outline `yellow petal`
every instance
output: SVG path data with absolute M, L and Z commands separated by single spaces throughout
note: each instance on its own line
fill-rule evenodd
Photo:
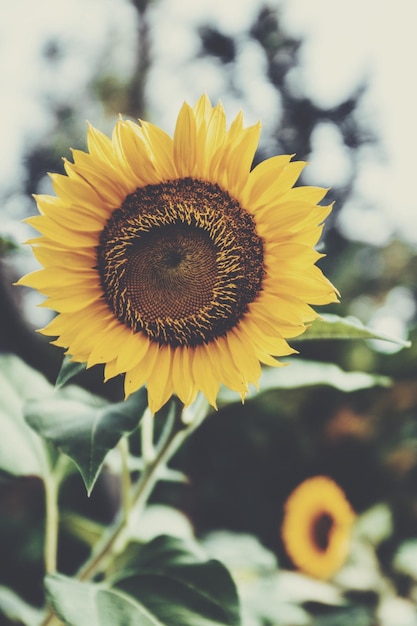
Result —
M 203 392 L 211 406 L 217 409 L 216 400 L 220 386 L 219 380 L 213 373 L 207 353 L 209 347 L 202 345 L 193 349 L 192 366 L 192 372 L 197 387 Z
M 90 124 L 88 124 L 87 137 L 87 144 L 90 154 L 97 160 L 106 164 L 111 168 L 113 168 L 113 162 L 114 158 L 112 142 L 106 135 L 94 127 Z
M 64 175 L 52 173 L 50 176 L 55 193 L 67 204 L 72 204 L 84 206 L 94 211 L 98 206 L 109 207 L 114 206 L 111 202 L 109 203 L 102 198 L 93 187 L 79 177 L 75 178 L 70 178 Z
M 173 390 L 172 377 L 171 373 L 172 369 L 172 350 L 170 346 L 161 346 L 158 351 L 158 355 L 156 363 L 147 381 L 148 399 L 148 403 L 152 414 L 155 414 L 168 400 L 172 396 Z
M 124 387 L 126 399 L 134 392 L 144 385 L 152 371 L 158 356 L 159 348 L 157 344 L 150 342 L 148 351 L 145 358 L 127 372 L 125 376 Z
M 71 181 L 78 182 L 83 181 L 96 192 L 101 200 L 101 204 L 106 207 L 119 207 L 126 195 L 126 191 L 120 189 L 120 186 L 113 184 L 113 179 L 95 167 L 81 167 L 74 163 L 70 163 L 66 158 L 64 161 L 64 167 L 68 177 Z
M 116 359 L 124 347 L 124 345 L 130 341 L 132 333 L 127 327 L 114 318 L 112 322 L 110 322 L 102 333 L 100 338 L 97 339 L 91 352 L 88 361 L 88 368 L 95 364 L 104 363 Z
M 102 297 L 101 291 L 90 286 L 82 288 L 78 286 L 74 289 L 72 285 L 65 289 L 65 295 L 59 296 L 51 295 L 41 304 L 39 306 L 52 309 L 61 313 L 66 313 L 78 311 L 95 305 Z
M 227 339 L 223 337 L 221 337 L 211 342 L 208 353 L 213 371 L 218 377 L 221 383 L 234 391 L 238 392 L 243 397 L 248 392 L 248 386 L 241 371 L 236 367 L 228 346 Z
M 50 266 L 53 268 L 63 267 L 77 271 L 81 271 L 85 269 L 91 270 L 97 263 L 96 255 L 91 254 L 90 249 L 64 250 L 53 250 L 49 248 L 37 246 L 34 246 L 32 249 L 35 256 L 40 263 L 46 267 Z
M 274 356 L 285 356 L 296 353 L 296 350 L 290 347 L 286 341 L 276 333 L 271 335 L 264 330 L 258 320 L 254 320 L 246 318 L 241 322 L 240 326 L 242 333 L 247 336 L 250 341 L 257 346 L 259 350 Z
M 174 135 L 174 159 L 178 176 L 183 177 L 192 176 L 194 172 L 196 164 L 197 144 L 197 132 L 195 118 L 191 107 L 186 103 L 184 103 L 179 113 Z
M 196 120 L 196 123 L 198 128 L 205 124 L 209 122 L 210 115 L 212 108 L 210 101 L 207 94 L 203 94 L 196 103 L 193 109 Z
M 176 348 L 173 355 L 172 370 L 172 375 L 173 387 L 176 394 L 185 405 L 190 404 L 195 396 L 196 390 L 193 380 L 191 368 L 192 355 L 187 347 Z
M 252 163 L 258 146 L 261 127 L 260 123 L 241 131 L 241 136 L 235 140 L 228 152 L 228 156 L 223 165 L 227 178 L 227 188 L 230 194 L 234 196 L 238 196 L 245 185 L 247 181 Z
M 150 346 L 150 341 L 139 332 L 132 334 L 129 339 L 124 342 L 121 346 L 117 358 L 117 368 L 120 373 L 126 372 L 144 359 Z
M 73 248 L 93 246 L 97 246 L 97 236 L 95 233 L 87 232 L 74 231 L 59 225 L 45 216 L 35 216 L 24 220 L 41 233 L 52 240 L 62 244 L 69 248 Z
M 177 177 L 174 161 L 173 152 L 173 141 L 166 133 L 156 126 L 148 122 L 142 121 L 142 129 L 144 138 L 147 142 L 149 153 L 155 157 L 153 162 L 158 180 L 170 180 Z
M 287 164 L 282 170 L 277 180 L 275 185 L 271 185 L 267 186 L 261 191 L 257 197 L 252 199 L 250 204 L 253 211 L 254 211 L 258 208 L 270 203 L 275 202 L 281 197 L 288 193 L 298 179 L 306 164 L 305 162 L 299 161 L 295 161 Z
M 117 371 L 116 363 L 116 359 L 110 361 L 105 364 L 104 371 L 104 382 L 106 382 L 111 379 L 118 375 L 120 372 Z
M 237 368 L 239 368 L 243 375 L 247 383 L 252 383 L 257 386 L 261 373 L 261 368 L 258 359 L 251 348 L 251 344 L 247 341 L 239 329 L 239 327 L 237 327 L 227 333 L 227 342 L 234 362 Z
M 216 163 L 215 158 L 216 153 L 222 149 L 226 136 L 226 119 L 224 110 L 221 104 L 219 104 L 213 108 L 207 125 L 205 147 L 205 170 L 208 174 L 212 167 L 212 162 Z
M 25 276 L 20 279 L 17 284 L 29 286 L 35 288 L 44 293 L 44 290 L 50 291 L 54 288 L 66 290 L 67 285 L 73 285 L 78 284 L 81 288 L 88 282 L 93 284 L 97 283 L 98 279 L 96 272 L 92 270 L 79 270 L 75 271 L 65 268 L 50 268 L 39 270 Z
M 244 190 L 241 196 L 243 205 L 249 207 L 257 202 L 258 198 L 262 195 L 264 191 L 272 186 L 276 186 L 278 180 L 284 169 L 290 161 L 292 155 L 279 155 L 268 159 L 258 164 L 251 172 Z
M 135 188 L 150 184 L 155 184 L 161 181 L 157 173 L 141 128 L 136 124 L 130 121 L 119 120 L 115 127 L 113 134 L 113 141 L 115 154 L 119 164 L 131 184 L 133 192 Z

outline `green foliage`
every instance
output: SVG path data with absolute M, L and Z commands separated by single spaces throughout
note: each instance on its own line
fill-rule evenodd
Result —
M 81 474 L 88 492 L 90 495 L 99 474 L 107 453 L 117 445 L 123 435 L 131 432 L 137 427 L 147 405 L 146 392 L 143 388 L 131 396 L 127 401 L 111 404 L 77 387 L 70 386 L 57 392 L 53 398 L 38 399 L 25 406 L 25 415 L 27 423 L 41 436 L 52 443 L 74 461 Z
M 42 398 L 44 402 L 48 402 L 53 389 L 42 375 L 35 371 L 14 355 L 0 355 L 0 427 L 2 435 L 0 439 L 0 469 L 14 475 L 32 475 L 44 477 L 49 473 L 51 467 L 50 456 L 45 442 L 28 426 L 24 420 L 23 408 L 25 403 L 29 405 Z
M 284 368 L 270 368 L 264 372 L 259 385 L 259 392 L 271 389 L 286 389 L 319 385 L 327 385 L 345 392 L 352 392 L 361 389 L 371 388 L 377 386 L 388 386 L 390 383 L 390 379 L 384 376 L 369 374 L 362 372 L 346 372 L 336 365 L 331 363 L 325 363 L 294 358 L 284 361 L 290 365 Z
M 5 256 L 10 253 L 15 251 L 18 250 L 19 246 L 14 240 L 8 237 L 2 236 L 0 236 L 0 257 Z
M 49 602 L 58 616 L 68 625 L 85 626 L 108 626 L 116 624 L 183 626 L 216 626 L 238 626 L 240 622 L 238 601 L 236 588 L 227 570 L 217 561 L 208 561 L 200 555 L 196 547 L 173 537 L 161 536 L 134 552 L 135 559 L 126 570 L 120 572 L 108 583 L 97 584 L 81 582 L 57 574 L 46 577 L 46 585 Z
M 386 335 L 380 332 L 376 332 L 362 324 L 360 320 L 352 316 L 343 318 L 332 314 L 322 314 L 320 318 L 314 321 L 310 327 L 304 334 L 297 338 L 297 341 L 330 339 L 335 340 L 375 339 L 388 341 L 404 347 L 410 347 L 410 342 Z
M 417 584 L 417 539 L 415 538 L 405 540 L 399 548 L 394 559 L 394 565 L 397 571 L 408 576 Z
M 71 578 L 57 573 L 49 573 L 45 579 L 47 599 L 55 614 L 66 624 L 72 626 L 111 626 L 118 624 L 153 626 L 236 626 L 240 624 L 240 603 L 234 580 L 238 581 L 244 623 L 305 624 L 311 617 L 306 603 L 314 602 L 317 625 L 349 622 L 368 624 L 373 619 L 374 607 L 347 602 L 340 589 L 354 588 L 357 580 L 364 588 L 372 580 L 371 591 L 380 588 L 382 574 L 376 570 L 375 551 L 394 533 L 388 507 L 376 508 L 361 516 L 351 554 L 353 562 L 340 573 L 339 588 L 278 568 L 275 554 L 260 546 L 251 557 L 251 541 L 237 541 L 240 562 L 231 559 L 232 534 L 228 539 L 225 554 L 206 551 L 191 538 L 191 523 L 181 539 L 159 533 L 175 533 L 173 518 L 161 509 L 161 524 L 155 520 L 146 526 L 143 508 L 157 480 L 185 480 L 182 472 L 168 467 L 168 462 L 181 444 L 206 416 L 207 404 L 197 402 L 183 412 L 178 402 L 157 416 L 157 442 L 153 430 L 153 418 L 147 412 L 147 392 L 143 387 L 126 401 L 113 404 L 74 385 L 63 386 L 86 367 L 65 358 L 55 388 L 38 373 L 14 356 L 0 356 L 0 424 L 6 436 L 0 439 L 1 469 L 13 475 L 36 475 L 43 478 L 47 502 L 56 518 L 55 531 L 50 521 L 45 543 L 53 562 L 54 533 L 58 530 L 58 488 L 65 475 L 65 464 L 56 464 L 60 452 L 70 458 L 78 469 L 90 495 L 106 459 L 121 480 L 122 511 L 111 528 L 70 511 L 63 518 L 62 529 L 92 548 L 92 556 L 81 569 L 80 576 Z M 265 368 L 257 390 L 250 393 L 250 397 L 272 390 L 304 389 L 315 386 L 330 386 L 343 394 L 392 385 L 389 377 L 354 371 L 345 371 L 335 364 L 294 357 L 282 360 L 290 367 Z M 324 315 L 299 339 L 387 339 L 351 319 Z M 6 588 L 0 595 L 0 613 L 27 622 L 29 626 L 39 626 L 39 613 Z M 401 544 L 392 563 L 397 572 L 415 581 L 415 541 Z M 124 456 L 109 454 L 122 438 L 135 430 L 146 414 L 142 436 L 143 459 L 125 446 Z M 218 400 L 223 404 L 236 403 L 236 394 L 222 388 Z M 144 536 L 153 538 L 149 543 L 143 542 Z M 102 582 L 92 582 L 97 574 Z M 131 481 L 138 471 L 140 479 Z
M 60 370 L 57 377 L 56 384 L 57 388 L 61 387 L 78 374 L 86 369 L 86 363 L 81 363 L 72 361 L 70 356 L 66 355 L 63 360 Z
M 12 590 L 0 585 L 0 624 L 3 615 L 12 620 L 18 619 L 20 622 L 28 626 L 40 623 L 42 618 L 42 611 L 35 608 L 25 601 Z
M 330 386 L 345 392 L 351 392 L 362 389 L 371 388 L 377 386 L 387 386 L 391 383 L 388 377 L 360 372 L 345 372 L 338 366 L 334 364 L 315 361 L 308 361 L 296 357 L 281 360 L 289 367 L 279 368 L 265 368 L 260 379 L 258 389 L 256 390 L 251 389 L 247 397 L 252 398 L 261 393 L 274 389 L 292 389 L 323 385 Z M 236 401 L 236 394 L 222 386 L 219 395 L 219 401 L 225 404 Z
M 287 368 L 264 368 L 257 390 L 251 389 L 248 398 L 272 389 L 289 389 L 320 385 L 328 385 L 345 392 L 351 392 L 377 386 L 388 386 L 390 382 L 389 377 L 361 372 L 345 372 L 337 364 L 308 360 L 296 357 L 283 359 L 279 361 L 291 366 Z M 292 341 L 333 340 L 353 340 L 376 339 L 389 341 L 405 347 L 409 347 L 410 343 L 375 332 L 371 329 L 366 327 L 357 319 L 352 317 L 344 318 L 335 315 L 323 314 L 321 318 L 315 321 L 305 333 Z M 236 395 L 226 388 L 222 388 L 219 395 L 219 402 L 226 403 L 236 401 Z

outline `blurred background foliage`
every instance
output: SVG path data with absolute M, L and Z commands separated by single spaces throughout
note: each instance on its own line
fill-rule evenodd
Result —
M 355 73 L 346 61 L 361 41 L 341 37 L 340 47 L 325 49 L 321 67 L 326 76 L 322 93 L 309 63 L 315 53 L 303 12 L 312 13 L 302 1 L 180 2 L 172 0 L 40 1 L 19 0 L 13 7 L 4 5 L 0 58 L 3 88 L 0 96 L 2 147 L 0 174 L 0 352 L 12 352 L 54 382 L 62 360 L 62 353 L 33 331 L 47 321 L 49 313 L 36 307 L 38 296 L 11 283 L 36 265 L 29 250 L 20 244 L 33 233 L 21 220 L 37 211 L 31 194 L 52 192 L 46 172 L 63 172 L 62 157 L 71 158 L 69 147 L 85 149 L 85 119 L 109 133 L 118 115 L 147 118 L 170 132 L 181 101 L 194 101 L 205 90 L 213 101 L 221 98 L 230 119 L 241 107 L 249 124 L 261 117 L 264 126 L 257 161 L 279 153 L 293 153 L 311 163 L 300 183 L 332 186 L 327 198 L 336 205 L 324 232 L 322 268 L 341 292 L 341 303 L 326 310 L 342 316 L 353 315 L 378 330 L 412 340 L 416 338 L 417 261 L 413 180 L 409 180 L 407 205 L 394 183 L 392 192 L 384 191 L 388 182 L 395 183 L 395 162 L 390 171 L 389 125 L 384 126 L 384 104 L 375 97 L 376 66 L 358 60 Z M 231 404 L 210 417 L 181 452 L 176 463 L 189 476 L 190 484 L 163 483 L 153 499 L 182 509 L 200 537 L 221 530 L 240 534 L 220 537 L 217 546 L 228 545 L 231 561 L 244 551 L 248 534 L 257 539 L 255 563 L 264 550 L 285 569 L 293 569 L 279 536 L 284 501 L 295 486 L 309 475 L 326 474 L 340 484 L 358 514 L 375 511 L 374 525 L 381 528 L 380 536 L 361 535 L 362 571 L 378 572 L 377 578 L 363 574 L 350 594 L 350 605 L 339 614 L 327 587 L 312 589 L 302 575 L 280 590 L 282 603 L 304 606 L 303 612 L 262 616 L 261 624 L 387 624 L 409 626 L 417 623 L 412 603 L 417 601 L 416 547 L 417 543 L 417 343 L 405 351 L 384 342 L 313 341 L 295 345 L 306 359 L 336 363 L 346 370 L 360 370 L 392 377 L 392 385 L 347 393 L 325 385 L 268 392 L 244 405 Z M 43 496 L 41 484 L 34 478 L 13 478 L 0 476 L 0 584 L 11 586 L 33 604 L 41 603 Z M 105 472 L 89 500 L 78 475 L 68 480 L 61 496 L 64 510 L 81 513 L 95 522 L 106 523 L 112 518 L 118 502 L 117 482 Z M 343 31 L 343 19 L 349 15 L 352 24 L 367 19 L 362 37 L 372 39 L 375 2 L 340 3 L 339 22 L 327 3 L 319 2 L 321 30 Z M 63 523 L 59 567 L 70 575 L 87 548 L 70 534 Z M 102 386 L 99 367 L 76 378 L 77 383 L 114 401 L 121 398 L 120 380 Z M 412 20 L 415 10 L 412 1 L 404 4 L 403 20 Z M 385 593 L 399 604 L 381 610 L 380 602 Z M 373 543 L 377 559 L 369 564 L 365 547 Z M 260 598 L 253 590 L 247 593 L 252 610 Z M 301 26 L 297 27 L 294 6 L 298 6 Z M 244 564 L 258 572 L 259 563 Z M 355 578 L 347 576 L 346 590 Z

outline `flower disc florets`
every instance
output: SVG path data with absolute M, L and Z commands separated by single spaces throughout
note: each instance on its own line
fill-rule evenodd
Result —
M 120 209 L 115 210 L 101 233 L 97 256 L 104 297 L 116 317 L 134 331 L 142 331 L 150 340 L 162 345 L 194 347 L 222 336 L 235 326 L 247 311 L 249 303 L 255 300 L 261 288 L 264 271 L 262 239 L 256 234 L 254 219 L 239 204 L 217 185 L 204 181 L 186 178 L 139 188 L 125 199 Z

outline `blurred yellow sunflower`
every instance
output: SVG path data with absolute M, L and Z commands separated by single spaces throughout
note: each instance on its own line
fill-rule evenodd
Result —
M 44 305 L 60 313 L 41 333 L 58 338 L 51 343 L 66 348 L 73 361 L 105 365 L 105 380 L 124 373 L 126 397 L 146 383 L 150 408 L 154 413 L 175 393 L 187 406 L 201 389 L 213 407 L 221 383 L 245 397 L 250 383 L 257 384 L 261 373 L 260 364 L 279 365 L 273 357 L 294 353 L 285 340 L 300 335 L 317 315 L 309 305 L 323 305 L 337 300 L 336 290 L 315 264 L 322 255 L 314 250 L 331 207 L 317 206 L 327 191 L 316 187 L 293 187 L 306 163 L 291 161 L 291 155 L 275 156 L 251 169 L 260 134 L 260 124 L 244 128 L 241 112 L 227 129 L 223 105 L 212 106 L 205 95 L 192 108 L 185 102 L 179 113 L 173 138 L 151 123 L 118 119 L 111 139 L 89 125 L 88 132 L 88 152 L 73 150 L 73 163 L 65 162 L 66 175 L 51 174 L 55 196 L 36 195 L 40 215 L 26 220 L 43 235 L 30 241 L 36 257 L 44 268 L 20 279 L 20 284 L 32 287 L 47 295 Z
M 314 577 L 322 579 L 329 579 L 339 570 L 344 563 L 348 555 L 352 525 L 355 519 L 355 515 L 342 489 L 332 480 L 325 476 L 318 476 L 308 479 L 301 483 L 290 495 L 285 504 L 283 521 L 281 531 L 283 541 L 287 552 L 291 559 L 298 569 Z

